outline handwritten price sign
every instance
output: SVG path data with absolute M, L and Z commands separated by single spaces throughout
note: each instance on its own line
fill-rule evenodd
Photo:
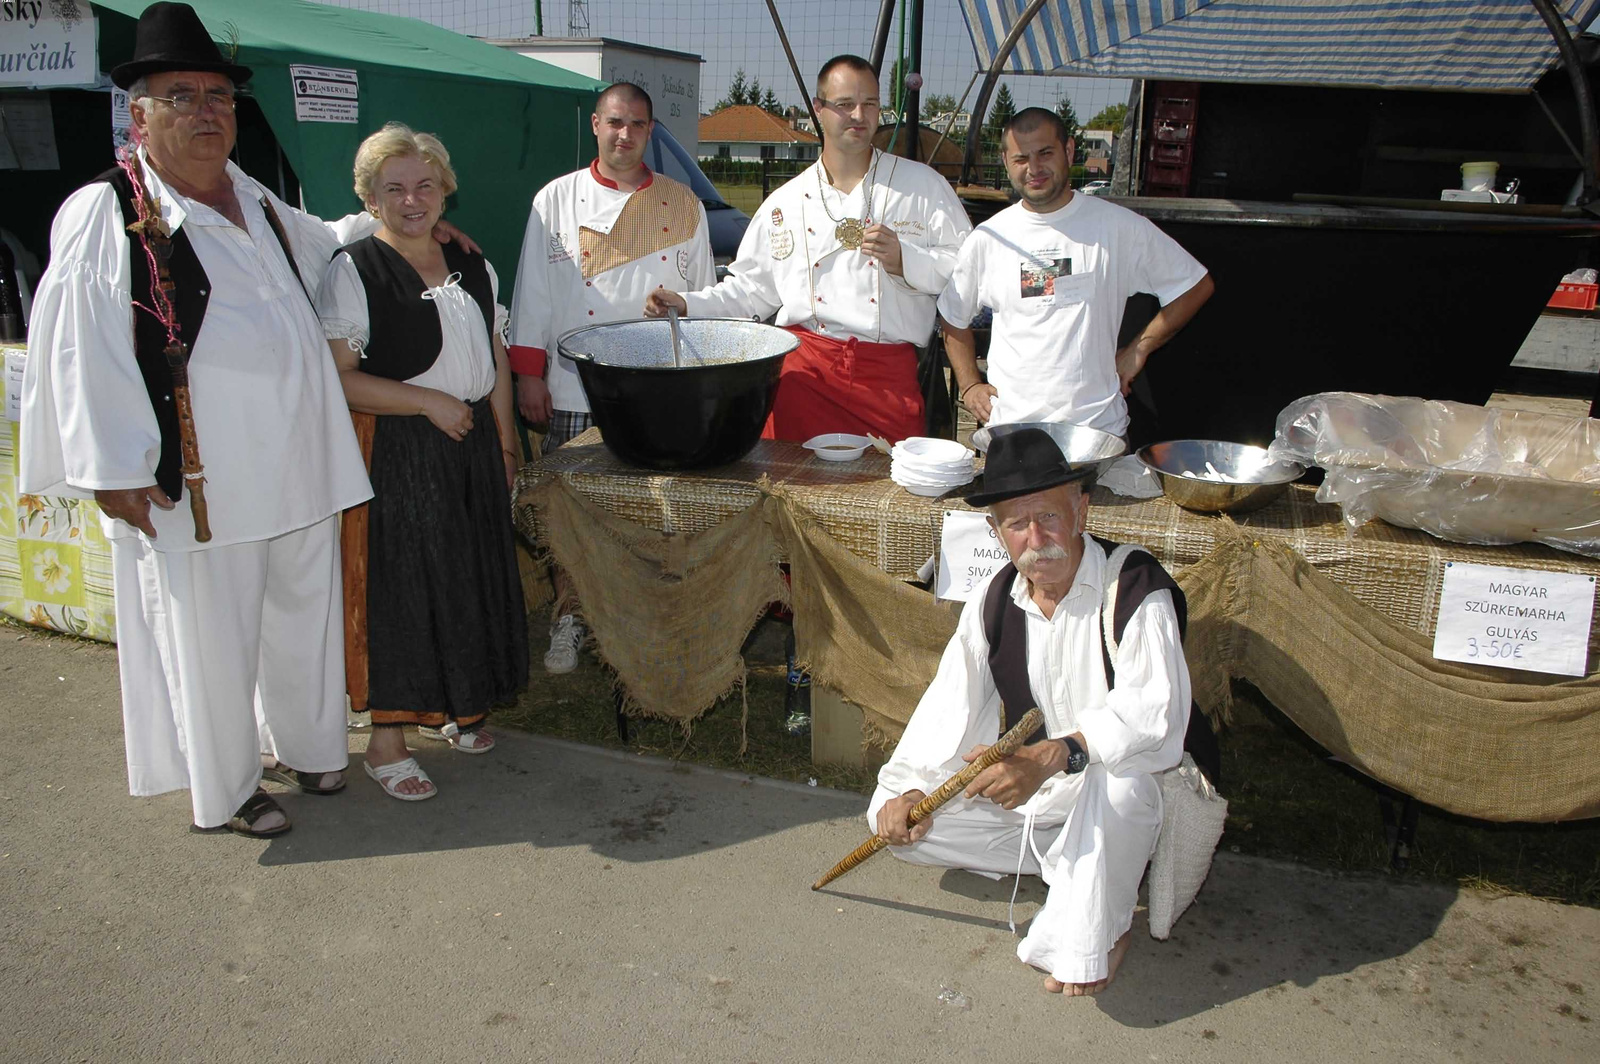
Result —
M 1009 556 L 982 512 L 944 511 L 937 577 L 934 590 L 937 598 L 965 602 L 972 598 L 983 581 L 1009 561 Z
M 1434 655 L 1437 659 L 1574 676 L 1586 676 L 1588 645 L 1596 585 L 1594 576 L 1476 565 L 1448 562 L 1440 600 Z

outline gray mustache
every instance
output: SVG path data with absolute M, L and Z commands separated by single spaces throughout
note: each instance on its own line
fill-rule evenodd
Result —
M 1016 566 L 1019 570 L 1026 571 L 1037 567 L 1039 563 L 1047 561 L 1064 560 L 1068 558 L 1068 552 L 1058 544 L 1047 544 L 1041 547 L 1025 550 L 1016 560 Z

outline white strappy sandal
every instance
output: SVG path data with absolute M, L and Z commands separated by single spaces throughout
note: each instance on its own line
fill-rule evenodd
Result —
M 463 733 L 454 721 L 450 721 L 441 728 L 419 726 L 418 732 L 421 737 L 432 740 L 448 742 L 454 749 L 461 753 L 475 755 L 487 753 L 497 745 L 497 740 L 479 730 Z
M 438 788 L 414 758 L 407 758 L 400 761 L 374 767 L 370 762 L 363 762 L 365 771 L 389 796 L 402 801 L 419 801 L 433 798 L 438 792 Z M 429 785 L 431 789 L 421 793 L 406 793 L 396 788 L 401 781 L 412 778 Z

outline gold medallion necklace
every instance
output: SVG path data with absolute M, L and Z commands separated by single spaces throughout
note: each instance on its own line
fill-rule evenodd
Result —
M 822 174 L 825 167 L 819 159 L 817 171 L 819 198 L 829 219 L 836 223 L 835 237 L 846 250 L 858 250 L 863 242 L 866 228 L 870 221 L 873 189 L 878 153 L 874 150 L 872 164 L 865 177 L 863 213 L 860 219 L 847 216 L 841 219 L 834 216 L 828 205 Z

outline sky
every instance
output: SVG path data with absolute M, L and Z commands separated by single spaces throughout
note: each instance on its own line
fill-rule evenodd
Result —
M 802 102 L 763 0 L 587 0 L 588 36 L 603 36 L 701 55 L 702 59 L 701 112 L 712 110 L 738 69 L 774 89 L 783 105 Z M 843 51 L 868 55 L 878 10 L 877 0 L 778 0 L 777 6 L 800 67 L 808 82 L 826 59 Z M 418 17 L 456 31 L 483 37 L 534 36 L 535 0 L 318 0 L 334 5 Z M 960 98 L 976 69 L 976 58 L 957 0 L 925 0 L 923 55 L 924 97 L 935 92 Z M 1019 107 L 1034 105 L 1054 107 L 1063 91 L 1069 96 L 1081 124 L 1105 106 L 1127 101 L 1130 84 L 1127 80 L 1039 77 L 1003 77 Z M 566 36 L 573 0 L 542 0 L 545 36 Z M 884 65 L 892 65 L 900 37 L 892 35 Z

